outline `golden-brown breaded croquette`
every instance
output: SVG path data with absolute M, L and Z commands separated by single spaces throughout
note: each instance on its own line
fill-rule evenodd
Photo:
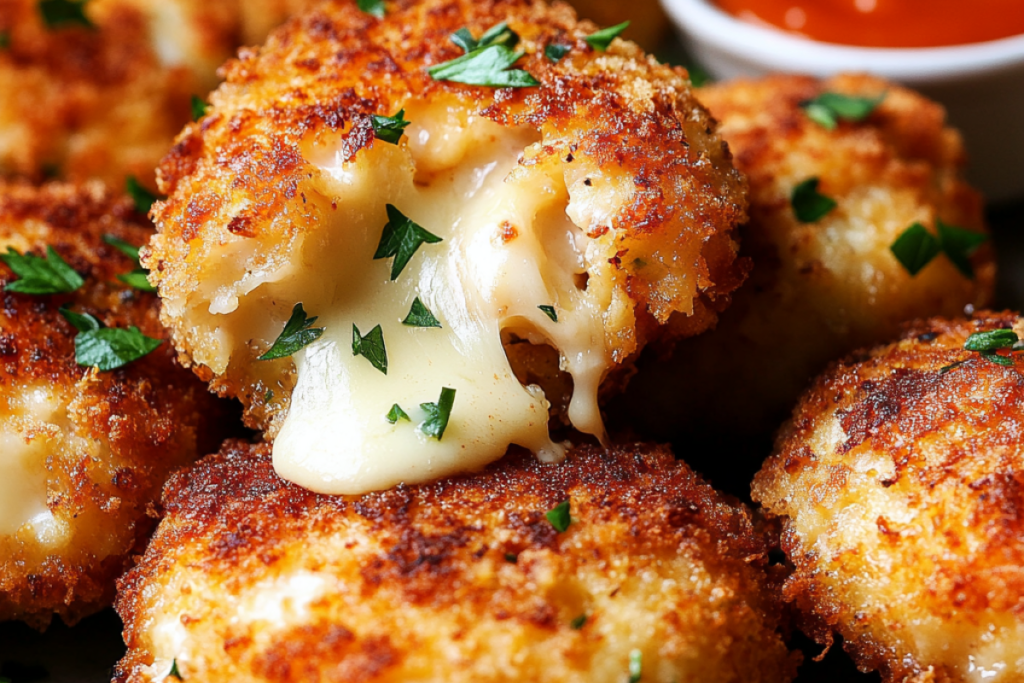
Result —
M 936 319 L 913 324 L 899 342 L 858 353 L 832 367 L 814 383 L 779 436 L 776 451 L 754 482 L 753 495 L 767 511 L 784 519 L 783 546 L 795 568 L 784 593 L 803 613 L 810 633 L 826 644 L 837 631 L 863 671 L 878 669 L 884 681 L 1008 683 L 1024 678 L 1024 485 L 1024 356 L 1009 349 L 1018 335 L 1024 335 L 1024 320 L 1012 313 L 992 314 L 959 321 Z M 968 351 L 963 347 L 973 337 L 973 346 L 990 351 Z
M 166 341 L 148 355 L 107 373 L 79 366 L 76 361 L 76 329 L 59 311 L 65 305 L 74 313 L 93 315 L 110 328 L 138 327 L 145 336 L 163 339 L 156 295 L 129 288 L 116 277 L 131 272 L 137 264 L 102 239 L 106 234 L 134 245 L 143 245 L 153 230 L 127 199 L 114 198 L 97 184 L 50 186 L 0 185 L 0 251 L 45 257 L 50 248 L 85 280 L 73 293 L 37 295 L 8 291 L 19 279 L 8 265 L 0 265 L 0 421 L 0 620 L 22 619 L 41 628 L 57 613 L 69 623 L 112 602 L 115 580 L 155 526 L 150 516 L 167 473 L 216 447 L 217 418 L 225 413 L 219 402 L 189 372 L 176 364 L 174 351 Z
M 697 95 L 721 122 L 721 130 L 750 186 L 750 222 L 741 229 L 742 254 L 753 260 L 754 270 L 713 333 L 682 343 L 669 363 L 655 362 L 635 380 L 635 392 L 623 404 L 638 423 L 659 436 L 768 433 L 782 423 L 803 389 L 827 363 L 859 347 L 887 341 L 898 334 L 903 321 L 935 315 L 960 316 L 967 304 L 980 308 L 991 303 L 995 268 L 992 248 L 984 244 L 971 258 L 975 277 L 968 279 L 942 254 L 912 277 L 889 248 L 916 221 L 934 235 L 938 221 L 979 233 L 985 233 L 981 199 L 962 179 L 964 152 L 959 135 L 945 125 L 943 108 L 906 89 L 871 77 L 848 75 L 822 81 L 796 76 L 775 76 L 753 81 L 743 80 L 702 88 Z M 829 91 L 884 100 L 864 121 L 840 121 L 833 131 L 810 119 L 801 105 Z M 815 222 L 801 223 L 790 204 L 794 187 L 814 177 L 820 180 L 817 191 L 837 202 L 835 208 Z
M 167 514 L 140 564 L 121 581 L 117 608 L 126 624 L 127 657 L 116 667 L 116 681 L 161 681 L 175 663 L 182 680 L 283 681 L 557 681 L 600 682 L 791 681 L 799 658 L 788 652 L 777 629 L 780 612 L 766 570 L 766 546 L 746 508 L 714 491 L 662 447 L 576 448 L 561 465 L 544 465 L 520 449 L 478 474 L 355 497 L 325 497 L 283 481 L 273 472 L 269 446 L 228 442 L 220 452 L 172 478 L 164 494 Z M 561 521 L 546 514 L 568 501 Z
M 191 97 L 203 98 L 216 83 L 216 68 L 232 54 L 237 40 L 237 12 L 232 3 L 197 0 L 91 0 L 87 3 L 52 0 L 0 0 L 0 34 L 5 38 L 0 53 L 0 175 L 18 175 L 38 179 L 49 174 L 76 180 L 100 178 L 120 188 L 129 174 L 148 185 L 154 185 L 154 170 L 191 114 Z M 59 20 L 61 8 L 77 18 Z
M 251 426 L 267 430 L 282 475 L 324 493 L 358 493 L 481 467 L 517 443 L 555 460 L 561 448 L 547 437 L 547 401 L 540 389 L 519 384 L 501 346 L 516 339 L 555 347 L 575 389 L 566 414 L 577 430 L 604 436 L 596 395 L 605 376 L 625 373 L 649 337 L 697 333 L 708 326 L 745 274 L 735 258 L 734 226 L 746 216 L 742 182 L 708 116 L 693 97 L 684 72 L 659 65 L 630 43 L 616 39 L 603 51 L 584 40 L 598 27 L 576 19 L 569 7 L 530 0 L 393 2 L 383 20 L 359 10 L 353 0 L 320 3 L 273 34 L 267 45 L 229 64 L 206 118 L 186 128 L 159 172 L 168 200 L 155 208 L 159 230 L 147 260 L 165 302 L 164 318 L 183 357 L 220 393 L 241 398 Z M 455 390 L 450 431 L 424 438 L 429 408 L 445 390 Z M 420 429 L 384 418 L 398 405 Z M 273 346 L 280 336 L 310 345 L 283 344 Z

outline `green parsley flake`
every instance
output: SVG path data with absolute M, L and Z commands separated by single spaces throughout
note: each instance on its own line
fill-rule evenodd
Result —
M 441 242 L 442 238 L 429 232 L 402 214 L 395 206 L 388 204 L 386 207 L 389 220 L 385 226 L 373 260 L 394 257 L 391 270 L 391 281 L 396 280 L 420 246 L 425 243 L 431 244 Z
M 506 561 L 513 564 L 517 564 L 518 560 L 518 555 L 514 553 L 505 553 L 504 557 Z
M 599 51 L 606 51 L 613 39 L 619 36 L 630 24 L 629 20 L 618 25 L 600 30 L 586 37 L 585 40 L 590 46 Z
M 517 33 L 509 28 L 507 22 L 501 22 L 486 31 L 479 40 L 474 39 L 468 28 L 463 27 L 450 36 L 451 40 L 467 54 L 477 50 L 495 45 L 501 45 L 513 49 L 518 45 L 520 37 Z
M 41 17 L 48 28 L 58 28 L 64 26 L 77 25 L 92 29 L 96 27 L 84 12 L 88 0 L 77 1 L 73 0 L 40 0 L 38 7 Z
M 968 351 L 977 352 L 981 357 L 990 362 L 1003 367 L 1012 367 L 1016 364 L 1012 357 L 999 355 L 996 351 L 1008 349 L 1012 352 L 1024 349 L 1020 339 L 1016 332 L 1010 329 L 1000 329 L 983 332 L 973 333 L 966 341 L 963 348 Z M 938 374 L 943 375 L 952 370 L 959 367 L 968 361 L 962 360 L 941 368 Z
M 115 248 L 137 264 L 140 262 L 140 248 L 133 245 L 128 242 L 110 234 L 104 234 L 102 237 L 103 242 Z
M 944 254 L 965 277 L 973 280 L 975 274 L 969 259 L 988 238 L 986 235 L 947 224 L 940 220 L 936 221 L 939 243 Z
M 939 254 L 941 250 L 940 242 L 919 223 L 914 223 L 902 233 L 893 243 L 889 249 L 911 276 L 915 276 Z
M 546 518 L 559 533 L 565 532 L 571 524 L 570 505 L 570 500 L 567 499 L 558 504 L 551 510 L 545 513 Z
M 363 356 L 378 370 L 387 375 L 388 360 L 381 326 L 377 324 L 366 336 L 362 336 L 357 326 L 353 323 L 352 330 L 352 350 L 353 356 Z
M 312 328 L 318 317 L 307 317 L 301 303 L 295 303 L 291 315 L 282 332 L 268 351 L 258 358 L 258 360 L 272 360 L 287 357 L 292 355 L 319 338 L 324 333 L 324 328 Z
M 552 62 L 557 63 L 567 54 L 571 51 L 571 46 L 554 43 L 546 45 L 544 52 L 545 56 Z
M 818 192 L 819 178 L 812 177 L 796 185 L 791 194 L 791 205 L 797 219 L 803 223 L 813 223 L 822 218 L 836 208 L 837 204 L 835 200 Z
M 558 318 L 557 313 L 554 307 L 550 305 L 539 305 L 538 308 L 554 322 L 558 322 Z
M 30 253 L 22 255 L 10 247 L 0 258 L 20 279 L 5 285 L 5 291 L 35 295 L 43 295 L 74 292 L 84 284 L 84 279 L 75 271 L 68 264 L 51 246 L 47 246 L 47 255 L 45 259 Z
M 196 95 L 192 95 L 191 100 L 191 112 L 193 121 L 199 121 L 207 112 L 208 106 L 203 99 Z
M 383 0 L 357 0 L 357 5 L 360 10 L 377 18 L 381 19 L 385 16 L 386 12 L 385 4 Z
M 136 209 L 139 213 L 148 214 L 154 204 L 159 198 L 140 183 L 135 176 L 127 176 L 125 185 L 126 191 L 133 201 Z
M 420 426 L 420 431 L 427 436 L 435 438 L 440 441 L 448 425 L 456 393 L 455 389 L 444 387 L 437 403 L 423 403 L 419 405 L 427 414 L 427 418 Z
M 134 288 L 148 292 L 156 292 L 156 288 L 149 283 L 148 278 L 149 272 L 141 266 L 139 254 L 140 248 L 133 245 L 112 235 L 107 234 L 102 237 L 104 242 L 116 248 L 135 262 L 136 268 L 129 273 L 117 275 L 117 279 Z
M 491 87 L 508 87 L 513 88 L 537 86 L 541 84 L 527 71 L 509 68 L 526 53 L 516 52 L 504 45 L 496 44 L 475 50 L 455 59 L 427 68 L 429 75 L 436 81 L 449 81 L 472 85 Z
M 839 120 L 858 122 L 867 118 L 885 98 L 885 92 L 876 98 L 851 96 L 833 92 L 825 92 L 812 100 L 802 103 L 801 106 L 809 118 L 828 130 L 834 130 L 837 126 Z
M 404 129 L 411 123 L 404 119 L 405 112 L 403 108 L 395 116 L 391 117 L 375 115 L 371 116 L 371 124 L 376 138 L 388 143 L 398 144 L 403 135 Z
M 639 683 L 642 678 L 642 651 L 638 649 L 632 649 L 629 654 L 629 683 Z
M 177 663 L 176 658 L 172 660 L 172 665 L 167 677 L 173 677 L 183 680 L 183 678 L 178 667 Z
M 150 353 L 162 344 L 162 340 L 146 337 L 135 325 L 126 329 L 105 327 L 98 319 L 91 315 L 77 313 L 61 307 L 60 312 L 79 332 L 75 339 L 75 351 L 76 361 L 80 366 L 94 367 L 101 371 L 109 371 L 121 367 Z
M 442 326 L 438 320 L 426 306 L 425 306 L 418 297 L 413 300 L 410 311 L 401 324 L 415 327 L 432 328 L 441 328 Z
M 8 31 L 0 31 L 0 50 L 4 50 L 9 48 L 11 43 L 10 34 Z
M 586 623 L 588 619 L 587 614 L 582 614 L 574 618 L 570 623 L 570 627 L 574 630 L 581 630 Z
M 263 398 L 264 398 L 264 402 L 268 404 L 272 402 L 274 398 L 274 394 L 273 390 L 267 390 Z
M 392 407 L 386 416 L 386 420 L 391 424 L 395 424 L 400 420 L 412 421 L 407 413 L 396 403 Z

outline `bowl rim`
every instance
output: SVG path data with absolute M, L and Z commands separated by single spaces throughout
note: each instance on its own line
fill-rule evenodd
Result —
M 772 27 L 759 25 L 741 20 L 714 5 L 710 0 L 662 0 L 667 12 L 694 42 L 709 44 L 775 70 L 825 75 L 841 71 L 867 71 L 909 83 L 928 83 L 992 73 L 1024 65 L 1024 34 L 986 42 L 940 47 L 916 48 L 885 48 L 852 46 L 816 41 Z

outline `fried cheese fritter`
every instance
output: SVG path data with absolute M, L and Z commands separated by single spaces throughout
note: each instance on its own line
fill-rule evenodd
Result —
M 790 681 L 800 657 L 789 653 L 777 629 L 780 613 L 767 572 L 767 548 L 747 509 L 719 494 L 662 447 L 578 448 L 560 465 L 542 464 L 520 449 L 478 474 L 354 497 L 322 496 L 279 479 L 272 469 L 269 446 L 227 442 L 221 452 L 172 477 L 164 493 L 167 514 L 140 564 L 121 580 L 117 609 L 125 622 L 128 653 L 115 670 L 115 681 L 161 681 L 174 663 L 183 680 L 384 682 L 389 681 L 555 681 L 620 682 L 629 679 L 633 661 L 640 681 Z M 568 500 L 567 527 L 561 534 L 545 514 Z
M 0 620 L 21 619 L 43 628 L 55 612 L 70 623 L 112 602 L 115 581 L 156 524 L 150 517 L 167 473 L 218 445 L 222 405 L 189 371 L 175 364 L 175 352 L 166 341 L 150 354 L 117 370 L 102 373 L 76 364 L 76 329 L 58 312 L 61 306 L 96 316 L 109 327 L 137 326 L 147 337 L 164 338 L 155 294 L 132 290 L 115 278 L 135 267 L 129 258 L 101 240 L 106 234 L 139 246 L 149 238 L 153 226 L 133 209 L 130 200 L 113 197 L 98 184 L 44 186 L 0 185 L 0 250 L 44 256 L 49 246 L 86 280 L 81 288 L 70 294 L 33 295 L 3 291 L 0 319 Z M 6 264 L 0 264 L 0 286 L 19 280 Z
M 735 257 L 734 227 L 745 218 L 744 186 L 709 117 L 693 97 L 684 72 L 659 65 L 630 43 L 617 39 L 603 52 L 584 41 L 598 27 L 576 19 L 569 7 L 528 0 L 390 2 L 383 20 L 359 10 L 353 0 L 323 3 L 275 32 L 265 46 L 231 62 L 206 118 L 186 128 L 160 170 L 162 189 L 171 196 L 155 209 L 159 231 L 147 261 L 165 303 L 164 318 L 184 359 L 220 393 L 242 399 L 249 423 L 305 463 L 293 477 L 330 493 L 355 493 L 398 483 L 363 441 L 344 447 L 363 484 L 338 483 L 352 474 L 324 473 L 320 464 L 349 462 L 326 447 L 375 428 L 373 441 L 392 437 L 382 418 L 396 402 L 406 408 L 435 400 L 443 386 L 457 391 L 450 451 L 443 441 L 427 441 L 428 467 L 402 467 L 408 483 L 480 466 L 501 456 L 511 442 L 559 457 L 547 436 L 545 396 L 516 382 L 500 342 L 524 341 L 555 346 L 574 389 L 567 417 L 581 431 L 604 436 L 596 395 L 605 376 L 629 374 L 633 359 L 650 337 L 695 334 L 709 326 L 745 273 Z M 322 340 L 288 357 L 259 362 L 293 315 L 317 318 L 309 326 L 326 329 Z M 499 88 L 442 80 L 426 70 L 459 57 L 450 77 L 487 83 L 537 79 L 537 86 Z M 468 55 L 449 37 L 463 29 L 477 42 L 501 22 L 508 22 L 497 43 Z M 439 329 L 426 331 L 402 323 L 417 299 L 438 319 Z M 377 118 L 400 116 L 409 124 L 396 143 L 376 137 Z M 377 369 L 354 350 L 380 325 Z M 555 371 L 537 380 L 555 406 L 566 383 Z M 415 244 L 399 266 L 399 237 L 388 247 L 391 230 Z M 545 52 L 554 44 L 569 50 L 556 61 Z
M 1004 350 L 996 360 L 963 348 L 971 334 L 1008 329 L 1024 336 L 1024 320 L 1012 313 L 990 313 L 957 322 L 938 318 L 913 324 L 898 342 L 858 353 L 835 365 L 815 381 L 780 434 L 775 452 L 754 481 L 753 496 L 767 511 L 784 519 L 783 547 L 796 569 L 785 585 L 785 596 L 804 613 L 807 631 L 826 644 L 838 633 L 862 670 L 880 670 L 884 682 L 1009 682 L 1024 677 L 1024 468 L 1024 357 Z
M 191 96 L 203 97 L 216 83 L 216 68 L 233 53 L 237 38 L 237 12 L 232 3 L 197 0 L 94 0 L 66 5 L 79 6 L 89 26 L 80 21 L 44 20 L 44 3 L 37 0 L 0 0 L 0 33 L 5 39 L 0 51 L 0 176 L 25 176 L 36 180 L 51 175 L 77 180 L 100 178 L 119 188 L 129 174 L 148 185 L 154 185 L 153 171 L 191 115 Z
M 947 257 L 940 255 L 915 276 L 911 276 L 889 249 L 901 233 L 917 221 L 935 235 L 937 220 L 982 234 L 986 231 L 980 196 L 962 180 L 964 152 L 959 133 L 946 126 L 942 107 L 904 88 L 869 76 L 845 75 L 822 81 L 798 76 L 774 76 L 759 80 L 742 80 L 702 88 L 697 95 L 721 123 L 721 130 L 750 186 L 750 222 L 741 228 L 742 255 L 753 260 L 754 270 L 713 333 L 681 343 L 669 363 L 657 362 L 635 379 L 634 391 L 623 404 L 632 420 L 660 438 L 672 437 L 669 428 L 694 435 L 769 433 L 783 421 L 805 387 L 827 363 L 858 348 L 895 338 L 903 321 L 936 315 L 960 316 L 967 304 L 980 308 L 992 302 L 995 266 L 992 248 L 985 244 L 971 257 L 975 278 L 967 279 Z M 841 121 L 830 131 L 810 119 L 800 105 L 827 92 L 885 99 L 865 121 Z M 798 183 L 819 177 L 818 192 L 833 199 L 838 205 L 821 219 L 805 224 L 796 219 L 790 197 Z

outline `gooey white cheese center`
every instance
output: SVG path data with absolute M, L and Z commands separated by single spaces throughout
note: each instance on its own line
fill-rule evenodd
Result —
M 329 150 L 309 154 L 325 173 L 321 192 L 332 200 L 330 225 L 305 241 L 296 277 L 309 278 L 312 289 L 304 285 L 304 308 L 325 331 L 321 338 L 294 355 L 297 377 L 288 415 L 274 443 L 274 465 L 280 476 L 319 493 L 356 494 L 477 469 L 501 457 L 511 443 L 524 446 L 546 461 L 560 460 L 563 450 L 548 437 L 548 403 L 539 387 L 520 385 L 510 366 L 501 343 L 509 334 L 556 347 L 576 385 L 569 416 L 579 430 L 604 437 L 596 391 L 611 362 L 605 343 L 601 309 L 587 297 L 579 276 L 585 273 L 586 236 L 566 215 L 568 196 L 559 160 L 539 153 L 536 131 L 502 127 L 482 119 L 461 120 L 448 109 L 409 109 L 408 140 L 398 147 L 378 141 L 345 162 Z M 388 203 L 443 241 L 422 244 L 396 280 L 391 281 L 391 259 L 373 259 L 385 225 Z M 363 336 L 380 324 L 388 360 L 386 375 L 352 350 L 353 324 Z M 420 427 L 428 415 L 420 404 L 437 402 L 443 387 L 457 391 L 443 438 L 431 438 Z M 441 329 L 403 325 L 417 296 L 440 322 Z M 389 423 L 385 415 L 397 403 L 412 419 Z M 553 321 L 539 306 L 552 306 L 558 319 Z

